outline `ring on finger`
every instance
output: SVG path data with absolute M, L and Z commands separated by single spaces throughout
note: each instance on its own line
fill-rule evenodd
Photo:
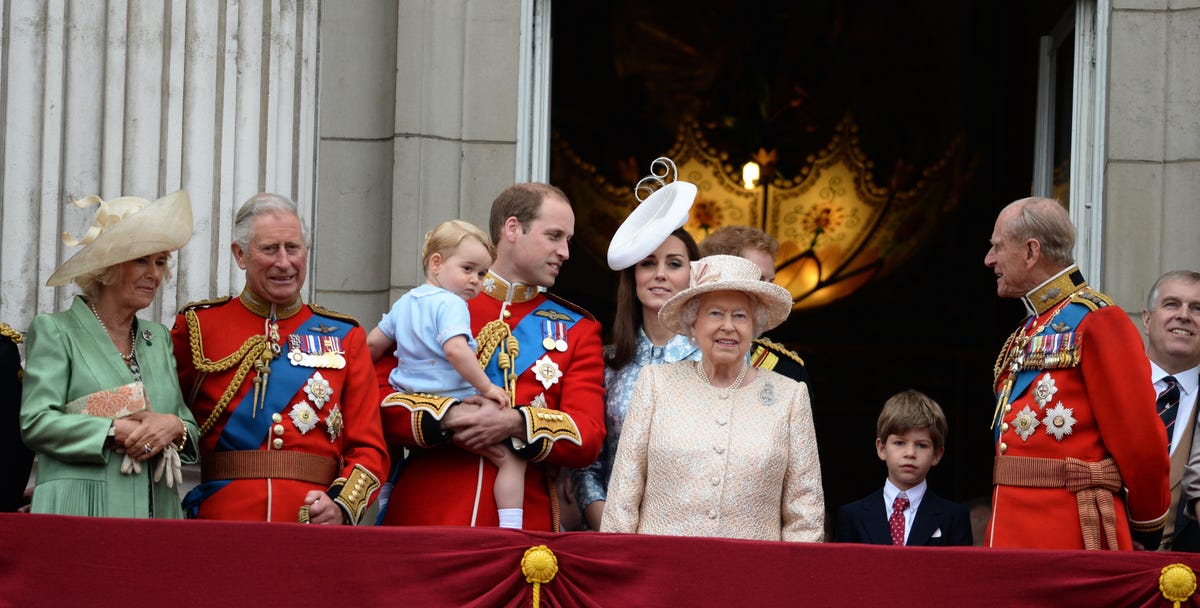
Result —
M 144 453 L 148 454 L 152 452 L 152 448 L 150 444 L 151 443 L 146 443 L 143 448 Z

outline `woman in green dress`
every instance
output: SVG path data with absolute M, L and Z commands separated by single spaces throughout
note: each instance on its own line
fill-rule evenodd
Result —
M 37 455 L 36 483 L 31 508 L 34 513 L 143 518 L 182 518 L 178 491 L 181 462 L 196 462 L 197 426 L 180 393 L 169 332 L 164 325 L 137 318 L 135 313 L 151 304 L 163 280 L 169 280 L 169 255 L 187 242 L 192 232 L 192 213 L 187 195 L 182 190 L 153 202 L 128 196 L 105 202 L 94 196 L 74 203 L 80 207 L 99 205 L 90 230 L 79 240 L 63 235 L 68 245 L 85 245 L 52 274 L 46 285 L 59 286 L 74 281 L 83 292 L 66 311 L 36 316 L 27 334 L 26 367 L 20 420 L 23 440 Z

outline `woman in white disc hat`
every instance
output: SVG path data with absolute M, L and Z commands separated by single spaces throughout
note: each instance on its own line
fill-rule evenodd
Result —
M 640 372 L 646 366 L 700 358 L 697 346 L 661 324 L 657 312 L 669 298 L 688 286 L 690 262 L 699 259 L 699 249 L 693 237 L 683 228 L 696 193 L 696 187 L 688 182 L 675 181 L 658 189 L 647 197 L 622 224 L 610 244 L 607 257 L 611 269 L 619 272 L 616 311 L 612 328 L 613 343 L 605 347 L 605 412 L 606 440 L 597 461 L 588 467 L 571 471 L 570 479 L 575 499 L 589 528 L 598 531 L 606 500 L 608 482 L 631 393 Z

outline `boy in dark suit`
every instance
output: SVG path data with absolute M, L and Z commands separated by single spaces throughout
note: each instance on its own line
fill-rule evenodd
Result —
M 888 474 L 884 487 L 863 499 L 842 506 L 837 514 L 834 542 L 932 546 L 969 546 L 973 544 L 969 512 L 966 506 L 940 498 L 927 488 L 926 479 L 929 469 L 937 464 L 943 455 L 947 424 L 942 410 L 937 403 L 919 391 L 909 390 L 895 395 L 886 401 L 877 420 L 876 454 L 887 464 Z

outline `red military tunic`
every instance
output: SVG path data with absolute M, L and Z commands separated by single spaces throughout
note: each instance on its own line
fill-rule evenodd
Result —
M 197 491 L 218 488 L 199 503 L 198 519 L 296 522 L 307 491 L 326 491 L 355 524 L 372 500 L 389 463 L 380 425 L 376 383 L 363 329 L 351 319 L 297 301 L 276 307 L 278 339 L 264 340 L 270 308 L 247 290 L 240 297 L 191 304 L 178 315 L 172 333 L 181 388 L 202 430 L 200 458 L 204 479 Z M 287 371 L 274 371 L 266 375 L 268 391 L 273 381 L 290 396 L 286 399 L 270 399 L 254 417 L 271 416 L 263 438 L 250 434 L 252 446 L 233 449 L 218 444 L 232 415 L 241 407 L 251 406 L 257 373 L 243 347 L 259 343 L 279 343 L 281 353 L 273 360 L 272 367 L 292 365 L 300 387 L 293 392 L 283 379 Z M 296 365 L 291 361 L 304 359 L 294 352 L 292 336 L 334 334 L 330 324 L 350 328 L 339 341 L 345 364 L 339 369 L 328 364 L 328 357 L 314 367 Z M 211 467 L 234 451 L 251 457 L 252 462 L 217 471 Z M 248 370 L 220 415 L 209 420 L 241 368 Z M 270 452 L 272 470 L 259 477 L 229 479 L 223 475 L 256 474 Z M 311 350 L 312 341 L 306 341 L 299 350 Z
M 515 384 L 515 403 L 521 407 L 528 432 L 517 453 L 531 461 L 526 470 L 523 529 L 557 531 L 559 527 L 557 496 L 553 485 L 560 466 L 583 467 L 596 460 L 605 437 L 602 345 L 599 325 L 587 312 L 538 291 L 535 287 L 510 284 L 491 272 L 484 283 L 484 292 L 467 303 L 481 353 L 490 341 L 480 333 L 489 322 L 499 319 L 519 338 L 519 352 L 536 363 L 522 368 Z M 383 523 L 387 525 L 441 525 L 498 526 L 498 518 L 493 489 L 497 470 L 487 459 L 444 442 L 439 421 L 449 402 L 417 402 L 393 393 L 386 375 L 395 364 L 394 358 L 384 357 L 376 365 L 383 400 L 382 417 L 387 441 L 414 449 L 396 481 Z M 571 321 L 560 330 L 557 310 L 565 310 Z M 555 345 L 545 341 L 545 337 L 555 337 Z M 505 311 L 505 298 L 512 299 Z
M 1037 313 L 1010 337 L 997 363 L 996 378 L 998 432 L 996 477 L 992 499 L 992 516 L 986 536 L 987 546 L 1068 549 L 1085 549 L 1085 533 L 1092 535 L 1094 548 L 1132 549 L 1130 529 L 1150 532 L 1161 529 L 1170 501 L 1165 430 L 1155 408 L 1155 395 L 1148 381 L 1148 363 L 1139 333 L 1121 308 L 1088 286 L 1073 265 L 1024 297 L 1027 306 Z M 1109 546 L 1101 526 L 1081 526 L 1080 499 L 1065 487 L 1030 487 L 1030 470 L 1002 471 L 1001 460 L 1010 457 L 1046 459 L 1038 462 L 1013 458 L 1004 463 L 1062 466 L 1066 459 L 1077 459 L 1091 467 L 1110 457 L 1115 463 L 1121 481 L 1112 480 L 1116 491 L 1098 490 L 1093 505 L 1112 499 L 1117 547 Z M 1005 475 L 1020 477 L 1021 483 L 1004 483 Z

